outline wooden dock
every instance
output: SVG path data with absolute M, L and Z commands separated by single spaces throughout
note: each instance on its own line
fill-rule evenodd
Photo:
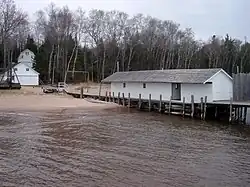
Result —
M 103 101 L 116 103 L 125 107 L 133 108 L 137 108 L 141 110 L 154 111 L 162 113 L 180 115 L 184 117 L 187 116 L 191 118 L 197 118 L 203 120 L 210 119 L 215 120 L 226 121 L 230 123 L 246 124 L 247 110 L 250 106 L 250 102 L 233 102 L 233 100 L 227 101 L 211 102 L 207 102 L 207 96 L 200 98 L 200 102 L 195 102 L 193 94 L 191 97 L 191 102 L 185 102 L 185 98 L 183 98 L 183 101 L 172 100 L 171 98 L 168 100 L 163 100 L 161 95 L 159 95 L 159 100 L 152 99 L 151 94 L 149 94 L 148 99 L 143 99 L 139 93 L 138 98 L 131 98 L 129 93 L 127 96 L 123 93 L 118 93 L 118 96 L 115 96 L 115 94 L 107 91 L 105 95 L 101 95 L 86 93 L 83 92 L 83 89 L 80 89 L 80 93 L 73 92 L 69 92 L 65 91 L 68 95 L 70 95 L 76 98 L 91 98 L 101 100 Z

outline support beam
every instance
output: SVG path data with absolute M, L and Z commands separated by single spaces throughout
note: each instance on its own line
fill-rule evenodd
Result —
M 118 92 L 118 101 L 117 102 L 119 106 L 120 104 L 120 92 Z
M 204 110 L 203 119 L 205 120 L 206 119 L 207 105 L 207 96 L 205 96 L 204 105 Z
M 233 98 L 230 98 L 230 102 L 229 111 L 229 123 L 232 123 L 232 116 L 233 108 L 232 104 L 233 102 Z
M 125 96 L 123 92 L 122 94 L 122 103 L 124 107 L 125 105 Z
M 159 111 L 161 114 L 162 110 L 162 95 L 160 95 L 159 106 Z
M 131 106 L 131 102 L 130 93 L 128 93 L 128 105 L 127 105 L 129 109 Z
M 202 121 L 203 119 L 203 110 L 204 106 L 203 101 L 203 97 L 201 97 L 200 109 L 201 117 L 200 115 L 201 119 Z
M 171 95 L 169 102 L 168 111 L 170 115 L 171 113 L 171 107 L 172 101 L 172 97 Z
M 185 97 L 183 97 L 183 101 L 182 112 L 184 118 L 185 115 Z
M 139 94 L 139 98 L 138 107 L 140 110 L 142 106 L 141 94 Z
M 194 95 L 191 95 L 191 116 L 193 119 L 195 110 L 194 103 Z
M 151 101 L 151 94 L 149 94 L 149 99 L 148 103 L 149 107 L 148 105 L 149 108 L 148 108 L 150 112 L 152 108 Z

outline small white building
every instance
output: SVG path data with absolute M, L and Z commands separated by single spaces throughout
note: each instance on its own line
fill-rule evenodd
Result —
M 12 82 L 15 83 L 20 83 L 22 87 L 23 86 L 34 86 L 39 85 L 39 73 L 33 69 L 34 64 L 34 60 L 35 56 L 33 52 L 28 49 L 26 49 L 22 52 L 21 52 L 18 58 L 18 63 L 12 67 Z M 7 80 L 7 72 L 5 72 L 3 80 Z
M 184 96 L 186 102 L 191 102 L 191 95 L 194 95 L 194 101 L 199 103 L 201 98 L 207 96 L 207 102 L 221 101 L 226 100 L 230 100 L 231 97 L 233 97 L 233 84 L 232 77 L 226 73 L 223 69 L 170 69 L 168 70 L 159 70 L 137 71 L 121 72 L 117 72 L 102 80 L 102 83 L 111 83 L 111 92 L 115 92 L 114 93 L 117 98 L 119 91 L 120 94 L 124 93 L 126 98 L 130 92 L 130 98 L 138 98 L 140 93 L 143 100 L 144 99 L 148 99 L 150 93 L 152 99 L 159 100 L 161 94 L 163 100 L 168 100 L 172 97 L 173 100 L 183 101 Z

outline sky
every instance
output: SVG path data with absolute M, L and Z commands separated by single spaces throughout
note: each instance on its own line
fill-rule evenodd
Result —
M 84 10 L 88 11 L 92 9 L 113 10 L 117 10 L 126 12 L 131 16 L 138 13 L 142 13 L 163 20 L 172 20 L 180 24 L 182 28 L 190 27 L 195 32 L 196 38 L 206 40 L 213 35 L 225 36 L 227 33 L 231 36 L 243 40 L 246 36 L 248 41 L 250 40 L 250 20 L 249 22 L 250 13 L 249 9 L 250 5 L 250 0 L 15 0 L 18 7 L 28 12 L 31 18 L 37 10 L 43 9 L 53 1 L 59 7 L 66 5 L 71 9 L 77 9 L 80 5 Z

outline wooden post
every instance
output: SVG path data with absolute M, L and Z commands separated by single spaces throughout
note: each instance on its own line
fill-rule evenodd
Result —
M 194 95 L 191 95 L 191 116 L 193 119 L 194 115 L 194 108 L 195 110 L 194 103 Z
M 80 92 L 80 98 L 83 98 L 83 87 L 81 87 Z
M 112 99 L 115 104 L 115 99 L 114 92 L 112 92 L 112 98 L 114 99 Z
M 205 96 L 204 107 L 204 111 L 203 118 L 205 121 L 206 117 L 207 105 L 207 96 Z
M 141 99 L 141 94 L 139 94 L 139 97 L 138 108 L 141 109 L 142 102 Z
M 183 109 L 182 107 L 183 118 L 185 115 L 185 97 L 183 97 Z
M 247 114 L 247 109 L 248 109 L 245 105 L 244 110 L 243 116 L 244 114 L 243 119 L 243 123 L 246 124 Z
M 229 123 L 233 122 L 232 121 L 232 115 L 233 109 L 232 105 L 233 101 L 233 98 L 230 98 L 230 102 L 229 111 Z
M 151 106 L 152 108 L 151 103 L 151 94 L 149 94 L 149 99 L 148 103 L 149 107 L 148 105 L 149 109 L 150 112 L 151 110 Z
M 215 113 L 214 116 L 216 120 L 218 116 L 218 108 L 219 107 L 215 106 Z
M 120 92 L 118 92 L 118 105 L 120 105 Z
M 111 102 L 111 92 L 109 92 L 109 102 Z
M 172 97 L 171 95 L 169 102 L 169 106 L 168 111 L 170 115 L 171 113 L 171 107 Z
M 107 103 L 108 96 L 108 92 L 106 90 L 105 96 L 105 100 Z
M 159 111 L 161 114 L 162 110 L 162 95 L 160 95 L 159 106 Z
M 132 107 L 131 106 L 131 104 L 130 93 L 128 93 L 128 108 Z
M 238 105 L 237 107 L 237 122 L 239 122 L 239 115 L 240 111 Z
M 122 103 L 124 107 L 125 105 L 125 97 L 123 92 L 122 94 Z
M 201 115 L 201 119 L 203 119 L 203 97 L 201 97 L 200 109 Z
M 243 121 L 242 117 L 243 107 L 240 107 L 239 110 L 239 121 L 242 122 Z

